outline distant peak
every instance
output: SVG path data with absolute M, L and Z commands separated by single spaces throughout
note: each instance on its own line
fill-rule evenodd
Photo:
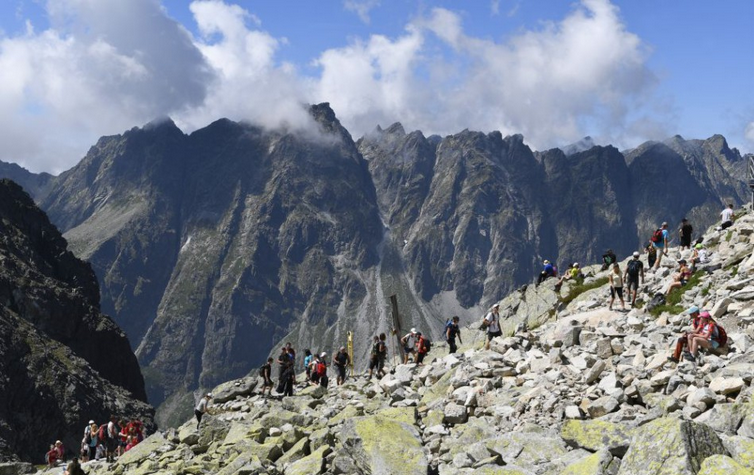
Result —
M 395 123 L 388 127 L 385 131 L 385 133 L 389 134 L 393 135 L 391 134 L 405 135 L 405 131 L 404 128 L 400 122 L 395 122 Z
M 146 124 L 141 128 L 144 130 L 152 130 L 164 128 L 174 129 L 178 129 L 178 128 L 174 121 L 168 116 L 164 116 L 162 117 L 156 118 Z
M 337 119 L 335 113 L 331 107 L 329 102 L 324 102 L 319 104 L 311 105 L 309 109 L 310 114 L 319 122 L 323 122 L 330 123 L 337 122 Z
M 585 136 L 585 137 L 576 142 L 565 146 L 560 149 L 568 156 L 578 153 L 591 149 L 597 145 L 593 138 L 590 136 Z

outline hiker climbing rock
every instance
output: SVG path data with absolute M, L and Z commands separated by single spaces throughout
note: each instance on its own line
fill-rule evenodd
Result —
M 197 420 L 197 430 L 199 427 L 203 416 L 208 410 L 208 406 L 209 402 L 212 398 L 212 393 L 208 393 L 203 397 L 202 397 L 195 408 L 195 416 Z
M 487 337 L 485 345 L 485 349 L 490 350 L 490 343 L 492 339 L 503 334 L 502 333 L 499 324 L 499 304 L 495 303 L 483 319 L 482 325 L 486 330 L 486 335 Z

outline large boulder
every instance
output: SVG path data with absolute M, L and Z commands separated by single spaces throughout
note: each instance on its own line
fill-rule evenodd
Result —
M 621 425 L 602 420 L 569 420 L 564 423 L 561 432 L 561 436 L 569 446 L 580 448 L 595 452 L 601 449 L 606 449 L 612 454 L 616 456 L 622 457 L 627 451 L 631 441 L 632 431 Z
M 658 419 L 636 429 L 629 448 L 622 460 L 619 475 L 696 475 L 705 459 L 710 456 L 718 454 L 727 454 L 723 444 L 713 429 L 705 425 L 667 417 Z
M 408 475 L 426 475 L 428 462 L 422 447 L 422 443 L 418 430 L 414 426 L 377 415 L 371 416 L 351 418 L 343 424 L 340 436 L 344 449 L 351 457 L 358 469 L 365 473 L 370 473 L 374 475 L 389 475 L 397 473 Z
M 704 460 L 700 470 L 697 475 L 717 475 L 721 474 L 730 475 L 752 475 L 752 469 L 743 466 L 731 458 L 724 455 L 713 455 Z

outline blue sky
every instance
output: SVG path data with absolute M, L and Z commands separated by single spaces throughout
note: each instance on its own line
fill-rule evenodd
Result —
M 115 134 L 166 115 L 188 133 L 221 117 L 250 121 L 268 127 L 312 127 L 300 104 L 328 101 L 355 139 L 375 128 L 399 121 L 408 129 L 444 135 L 466 129 L 522 134 L 535 150 L 565 145 L 589 134 L 599 142 L 625 148 L 678 134 L 690 140 L 720 133 L 743 152 L 754 152 L 754 50 L 750 36 L 754 5 L 750 0 L 707 1 L 509 0 L 452 1 L 430 0 L 196 0 L 6 0 L 0 4 L 0 153 L 0 160 L 20 163 L 31 170 L 58 173 L 76 164 L 101 135 Z

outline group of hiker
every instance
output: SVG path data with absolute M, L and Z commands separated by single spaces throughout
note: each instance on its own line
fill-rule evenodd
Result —
M 727 340 L 727 335 L 723 327 L 714 321 L 709 311 L 702 310 L 695 305 L 683 312 L 690 317 L 691 330 L 683 334 L 677 341 L 673 355 L 667 358 L 671 361 L 678 363 L 682 355 L 685 360 L 695 362 L 697 358 L 700 349 L 715 349 L 726 346 Z
M 68 475 L 76 475 L 84 473 L 79 464 L 94 460 L 104 459 L 108 462 L 114 462 L 116 458 L 122 455 L 144 439 L 144 430 L 143 423 L 137 419 L 126 420 L 111 416 L 110 420 L 100 425 L 96 424 L 94 420 L 90 420 L 84 429 L 79 456 L 72 458 L 71 462 L 66 466 L 64 473 Z M 57 440 L 49 449 L 45 456 L 46 465 L 51 468 L 65 463 L 66 451 L 62 441 Z

